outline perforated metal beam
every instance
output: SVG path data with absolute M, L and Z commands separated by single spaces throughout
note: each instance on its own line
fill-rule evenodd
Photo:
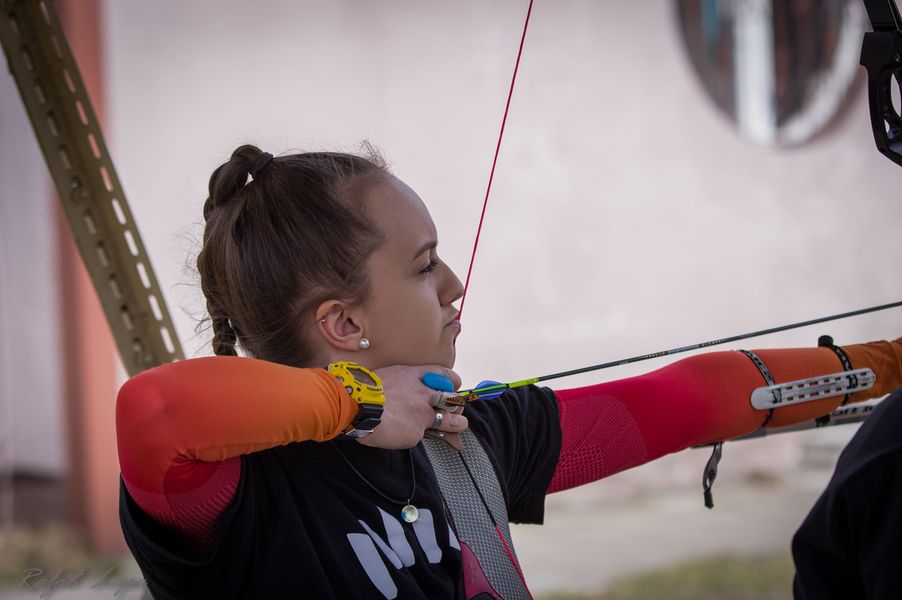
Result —
M 99 298 L 126 370 L 131 376 L 151 367 L 183 358 L 183 353 L 157 281 L 113 165 L 95 114 L 53 5 L 49 0 L 0 0 L 0 38 L 10 71 L 16 83 L 82 257 Z

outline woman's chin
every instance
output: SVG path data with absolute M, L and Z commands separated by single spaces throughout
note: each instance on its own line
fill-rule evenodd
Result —
M 447 363 L 442 365 L 450 369 L 453 368 L 456 361 L 456 342 L 452 342 L 449 353 L 450 354 L 447 360 Z

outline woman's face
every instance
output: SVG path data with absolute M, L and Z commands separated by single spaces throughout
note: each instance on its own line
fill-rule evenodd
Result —
M 446 264 L 438 258 L 436 228 L 424 203 L 412 189 L 394 176 L 376 179 L 369 188 L 365 204 L 368 217 L 383 234 L 386 241 L 368 258 L 367 265 L 370 281 L 370 295 L 356 312 L 362 335 L 370 341 L 370 347 L 354 355 L 353 360 L 372 368 L 401 364 L 412 365 L 433 363 L 451 368 L 455 361 L 455 340 L 460 331 L 457 308 L 451 305 L 463 295 L 462 283 Z

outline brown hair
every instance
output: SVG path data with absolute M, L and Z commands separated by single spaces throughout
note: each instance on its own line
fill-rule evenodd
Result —
M 213 331 L 213 352 L 218 355 L 236 355 L 236 343 L 247 356 L 295 366 L 307 366 L 315 358 L 304 335 L 305 320 L 313 321 L 316 306 L 332 297 L 356 305 L 367 296 L 369 283 L 365 267 L 366 258 L 384 241 L 381 233 L 362 215 L 365 191 L 372 178 L 388 176 L 386 164 L 369 145 L 366 157 L 330 152 L 303 153 L 276 157 L 263 167 L 251 182 L 247 176 L 263 152 L 253 145 L 237 147 L 229 160 L 214 171 L 209 181 L 209 195 L 203 209 L 205 228 L 197 265 Z

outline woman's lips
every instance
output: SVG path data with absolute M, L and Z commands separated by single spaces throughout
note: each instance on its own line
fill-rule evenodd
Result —
M 446 327 L 456 328 L 459 332 L 461 328 L 461 324 L 459 320 L 455 318 L 445 325 L 445 327 Z

